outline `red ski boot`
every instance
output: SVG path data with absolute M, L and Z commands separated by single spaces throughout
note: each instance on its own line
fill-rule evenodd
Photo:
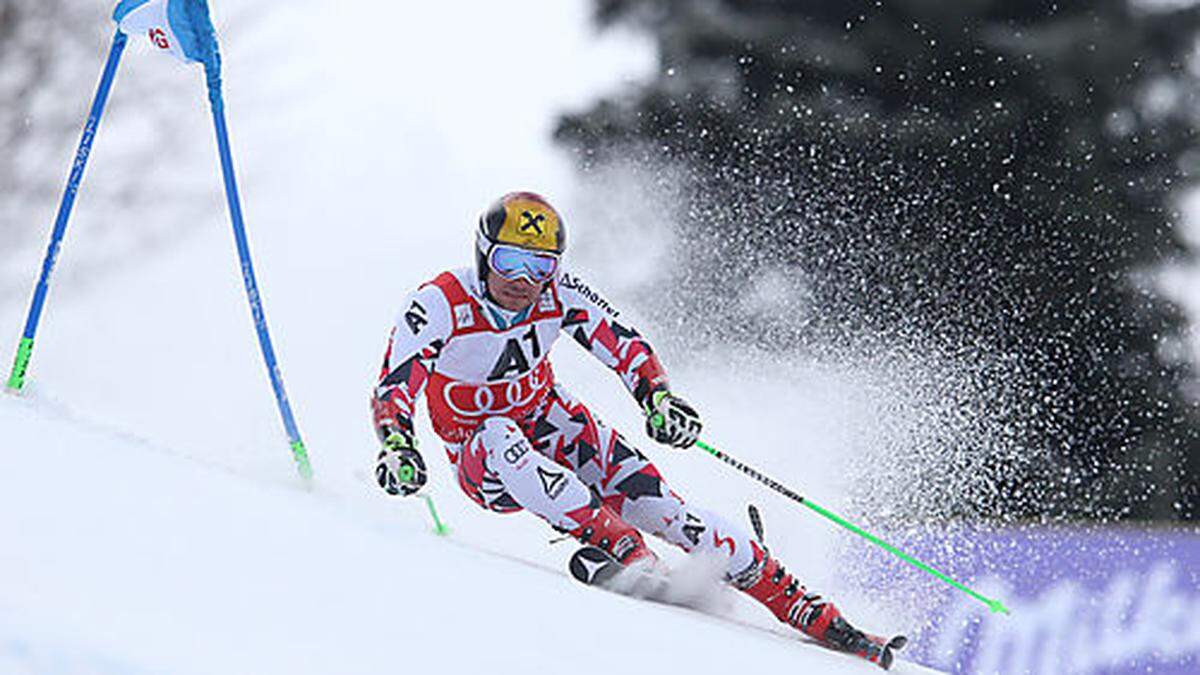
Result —
M 607 506 L 601 505 L 593 516 L 568 533 L 584 544 L 600 548 L 624 566 L 629 566 L 639 563 L 645 564 L 657 561 L 657 557 L 646 545 L 639 531 L 625 522 Z
M 765 550 L 755 545 L 755 563 L 744 573 L 733 580 L 735 586 L 765 606 L 781 621 L 824 644 L 839 650 L 855 654 L 888 670 L 894 658 L 893 651 L 901 649 L 908 640 L 901 635 L 890 640 L 867 634 L 851 626 L 832 603 L 823 601 L 820 596 L 809 592 Z

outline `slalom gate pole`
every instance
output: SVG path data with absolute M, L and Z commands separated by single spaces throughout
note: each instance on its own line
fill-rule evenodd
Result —
M 300 435 L 283 383 L 280 371 L 270 337 L 252 263 L 234 170 L 224 111 L 221 83 L 219 56 L 205 63 L 206 81 L 220 158 L 226 195 L 245 287 L 261 350 L 298 471 L 306 481 L 311 481 L 312 469 L 305 445 Z
M 782 495 L 808 508 L 818 514 L 896 556 L 913 567 L 933 576 L 988 606 L 992 612 L 1010 614 L 1010 610 L 999 600 L 986 597 L 949 576 L 830 511 L 747 465 L 699 439 L 695 445 L 709 454 Z
M 15 394 L 23 388 L 26 372 L 32 353 L 36 333 L 49 287 L 49 281 L 58 257 L 76 195 L 80 187 L 91 149 L 121 57 L 127 43 L 127 36 L 118 29 L 114 35 L 103 72 L 89 113 L 60 204 L 48 247 L 20 341 L 12 370 L 7 382 L 7 389 Z

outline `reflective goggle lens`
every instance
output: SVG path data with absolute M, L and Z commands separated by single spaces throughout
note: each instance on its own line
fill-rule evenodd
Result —
M 556 255 L 538 253 L 519 248 L 506 246 L 495 246 L 489 256 L 489 264 L 494 271 L 506 279 L 512 281 L 523 277 L 535 283 L 543 283 L 550 280 L 557 269 L 558 259 Z

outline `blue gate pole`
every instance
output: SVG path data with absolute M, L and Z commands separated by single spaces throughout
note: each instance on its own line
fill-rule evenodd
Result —
M 307 480 L 311 479 L 312 471 L 306 448 L 301 438 L 284 386 L 268 330 L 265 314 L 260 297 L 254 272 L 239 198 L 225 118 L 218 63 L 205 63 L 209 96 L 220 158 L 226 194 L 245 286 L 262 353 L 277 403 L 300 475 Z
M 7 382 L 7 388 L 13 392 L 19 392 L 23 386 L 41 314 L 48 291 L 50 278 L 57 260 L 66 228 L 91 150 L 114 78 L 127 41 L 127 36 L 118 29 L 113 38 L 106 64 L 89 113 L 60 204 L 50 241 L 41 270 L 11 373 Z

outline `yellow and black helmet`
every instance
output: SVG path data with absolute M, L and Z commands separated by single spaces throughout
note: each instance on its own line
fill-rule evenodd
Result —
M 477 270 L 481 283 L 486 280 L 487 258 L 495 245 L 507 245 L 538 252 L 560 255 L 564 252 L 566 243 L 565 226 L 557 210 L 542 196 L 532 192 L 510 192 L 491 204 L 480 216 L 476 236 Z
M 561 217 L 545 198 L 533 192 L 511 192 L 493 202 L 480 217 L 478 235 L 490 244 L 508 244 L 535 251 L 562 254 L 565 249 L 565 231 Z

